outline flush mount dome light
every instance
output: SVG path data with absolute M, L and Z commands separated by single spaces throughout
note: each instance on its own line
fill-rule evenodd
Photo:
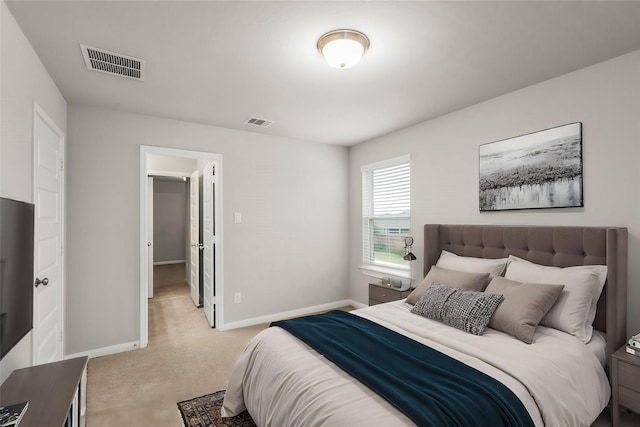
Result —
M 369 39 L 362 33 L 354 30 L 343 29 L 331 31 L 321 36 L 317 43 L 317 47 L 319 51 L 324 57 L 326 61 L 330 66 L 341 69 L 349 68 L 357 64 L 362 56 L 369 46 Z

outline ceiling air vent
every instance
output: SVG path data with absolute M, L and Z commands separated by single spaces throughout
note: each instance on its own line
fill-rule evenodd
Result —
M 269 120 L 251 117 L 244 123 L 261 127 L 267 127 L 271 126 L 274 122 Z
M 80 44 L 85 63 L 89 70 L 96 71 L 109 74 L 136 80 L 144 81 L 145 75 L 145 62 L 144 60 L 88 46 Z

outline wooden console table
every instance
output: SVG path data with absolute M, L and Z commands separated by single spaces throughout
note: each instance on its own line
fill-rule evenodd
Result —
M 3 406 L 28 401 L 28 408 L 23 418 L 20 422 L 19 427 L 60 427 L 65 426 L 69 417 L 72 426 L 77 427 L 82 425 L 80 410 L 85 391 L 82 386 L 82 378 L 86 370 L 88 357 L 80 357 L 67 360 L 15 370 L 0 387 L 0 405 Z

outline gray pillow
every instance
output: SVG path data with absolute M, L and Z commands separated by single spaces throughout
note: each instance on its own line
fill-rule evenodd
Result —
M 438 283 L 432 283 L 412 309 L 411 312 L 431 319 L 440 321 L 448 325 L 476 335 L 482 335 L 494 312 L 503 299 L 503 295 L 465 290 Z
M 586 344 L 591 339 L 593 328 L 592 324 L 596 313 L 597 303 L 604 286 L 607 275 L 607 267 L 603 265 L 590 265 L 565 267 L 543 266 L 511 255 L 508 267 L 504 277 L 513 280 L 531 283 L 549 283 L 564 284 L 565 286 L 557 301 L 540 322 L 540 324 L 563 331 L 575 336 Z
M 436 266 L 432 266 L 429 272 L 422 281 L 406 299 L 406 303 L 414 305 L 420 298 L 431 284 L 436 282 L 467 290 L 482 291 L 486 288 L 489 277 L 489 273 L 473 273 L 450 270 L 442 268 Z
M 488 273 L 492 276 L 502 276 L 506 268 L 509 258 L 493 259 L 460 256 L 442 249 L 441 255 L 436 263 L 436 266 L 453 270 L 477 273 Z
M 564 285 L 549 285 L 518 282 L 501 277 L 494 277 L 486 288 L 486 292 L 502 294 L 504 299 L 491 319 L 488 326 L 511 335 L 528 344 L 532 343 L 535 330 L 542 319 L 553 306 L 563 290 Z

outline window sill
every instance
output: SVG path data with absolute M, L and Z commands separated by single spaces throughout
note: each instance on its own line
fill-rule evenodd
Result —
M 391 277 L 399 278 L 404 279 L 411 279 L 411 271 L 408 269 L 399 269 L 388 267 L 383 267 L 375 265 L 363 265 L 359 267 L 362 274 L 380 279 Z

